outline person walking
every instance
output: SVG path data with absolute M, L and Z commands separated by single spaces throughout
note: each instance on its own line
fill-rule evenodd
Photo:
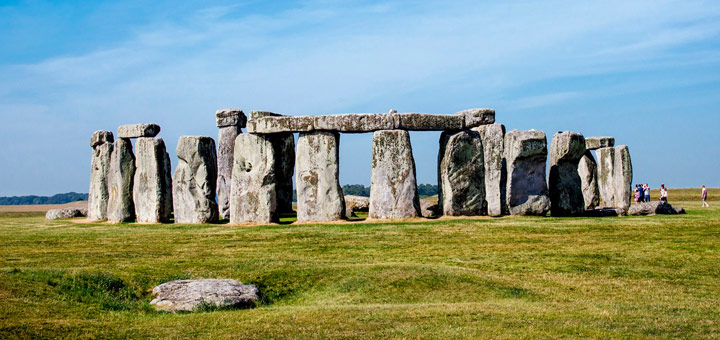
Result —
M 667 202 L 668 198 L 668 192 L 664 185 L 665 184 L 661 184 L 660 192 L 660 196 L 659 200 L 662 201 Z
M 644 186 L 644 201 L 646 202 L 650 202 L 650 191 L 649 184 L 646 183 Z
M 705 208 L 705 207 L 709 207 L 709 205 L 707 202 L 707 190 L 704 184 L 701 188 L 702 190 L 701 194 L 702 204 L 703 204 L 702 207 Z

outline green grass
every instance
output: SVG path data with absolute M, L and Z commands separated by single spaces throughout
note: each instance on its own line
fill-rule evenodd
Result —
M 346 224 L 235 227 L 226 225 L 138 225 L 76 224 L 69 221 L 45 222 L 40 214 L 0 215 L 0 338 L 451 338 L 719 338 L 720 330 L 720 201 L 710 201 L 711 209 L 701 209 L 697 200 L 671 203 L 687 208 L 688 215 L 614 218 L 488 218 L 436 220 L 401 223 L 368 223 L 360 221 Z M 257 308 L 248 310 L 218 310 L 207 308 L 198 313 L 173 314 L 154 311 L 149 305 L 151 289 L 157 284 L 178 278 L 232 278 L 255 284 L 263 291 L 263 299 Z

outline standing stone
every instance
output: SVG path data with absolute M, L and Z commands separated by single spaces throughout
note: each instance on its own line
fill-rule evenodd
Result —
M 597 164 L 591 152 L 588 149 L 578 163 L 578 171 L 581 181 L 585 207 L 586 210 L 593 209 L 600 204 L 598 184 L 597 181 Z
M 211 137 L 189 136 L 182 136 L 179 140 L 176 151 L 179 160 L 175 173 L 173 183 L 173 195 L 174 217 L 176 223 L 191 223 L 195 224 L 216 222 L 218 218 L 218 206 L 215 200 L 217 175 L 217 160 L 214 141 Z
M 487 208 L 487 214 L 494 217 L 501 216 L 507 212 L 506 197 L 506 174 L 504 154 L 504 145 L 505 127 L 500 124 L 492 124 L 488 125 L 482 125 L 472 130 L 479 132 L 482 143 L 484 153 L 485 197 Z
M 554 135 L 551 146 L 550 159 L 549 187 L 551 203 L 551 212 L 552 216 L 581 216 L 585 209 L 585 203 L 582 188 L 582 182 L 578 170 L 578 164 L 586 151 L 584 135 L 577 133 L 567 131 L 565 132 L 559 132 Z
M 369 219 L 386 219 L 407 218 L 420 216 L 420 206 L 417 188 L 415 165 L 408 131 L 402 130 L 381 130 L 373 133 L 373 146 Z
M 270 136 L 257 134 L 241 134 L 236 138 L 230 200 L 230 223 L 235 224 L 248 222 L 263 223 L 278 222 L 276 171 L 276 164 L 275 149 Z
M 614 171 L 615 193 L 616 207 L 623 209 L 626 211 L 631 207 L 633 169 L 628 146 L 622 145 L 615 148 Z
M 108 175 L 108 182 L 110 198 L 108 204 L 108 221 L 116 223 L 127 222 L 131 222 L 135 220 L 135 210 L 133 198 L 133 187 L 135 171 L 135 158 L 131 141 L 129 139 L 121 138 L 115 142 L 114 149 L 112 153 L 110 167 Z
M 445 132 L 441 133 L 438 166 L 438 178 L 439 192 L 438 207 L 442 215 L 451 216 L 473 216 L 482 215 L 486 212 L 485 199 L 484 156 L 482 141 L 479 133 L 471 130 L 456 132 Z
M 274 146 L 275 168 L 275 174 L 277 182 L 277 198 L 278 212 L 292 212 L 293 196 L 293 175 L 295 164 L 295 142 L 293 133 L 280 133 L 270 135 L 270 140 Z
M 170 160 L 163 139 L 158 137 L 140 137 L 136 143 L 136 171 L 134 179 L 133 196 L 138 223 L 161 223 L 170 221 L 173 206 L 171 168 Z
M 216 111 L 216 122 L 219 129 L 217 159 L 218 176 L 217 181 L 217 196 L 220 216 L 225 219 L 230 219 L 230 197 L 232 170 L 234 159 L 234 152 L 235 140 L 238 135 L 242 133 L 241 128 L 245 126 L 247 119 L 243 111 L 238 109 L 225 109 Z
M 309 132 L 301 133 L 298 142 L 296 159 L 297 171 L 296 183 L 297 191 L 297 220 L 301 222 L 312 221 L 329 221 L 342 219 L 345 214 L 345 204 L 339 180 L 339 134 L 335 132 Z
M 107 219 L 107 214 L 109 197 L 108 186 L 108 175 L 113 147 L 113 135 L 111 131 L 96 131 L 91 138 L 92 154 L 91 166 L 90 185 L 88 200 L 88 219 L 93 220 L 103 220 Z
M 505 144 L 505 156 L 507 167 L 507 204 L 511 215 L 534 215 L 545 216 L 550 209 L 550 202 L 546 178 L 547 146 L 546 136 L 543 132 L 534 130 L 524 131 L 514 130 L 506 133 Z
M 596 149 L 597 163 L 598 166 L 597 171 L 598 189 L 600 196 L 600 205 L 607 207 L 616 207 L 615 202 L 615 166 L 614 168 L 615 160 L 615 149 L 612 147 L 608 147 L 604 148 Z

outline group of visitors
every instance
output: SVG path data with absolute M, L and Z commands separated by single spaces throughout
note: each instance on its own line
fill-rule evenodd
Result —
M 636 204 L 638 204 L 646 202 L 650 202 L 650 189 L 648 184 L 636 184 L 634 192 L 634 196 Z M 707 202 L 707 190 L 704 184 L 701 188 L 701 193 L 702 207 L 709 207 L 709 204 Z M 667 202 L 668 198 L 668 192 L 664 184 L 661 184 L 659 201 Z

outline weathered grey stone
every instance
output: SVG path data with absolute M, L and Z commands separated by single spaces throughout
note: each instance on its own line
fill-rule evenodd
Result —
M 614 146 L 615 140 L 613 137 L 586 137 L 586 150 L 596 150 L 601 148 L 612 147 Z
M 267 111 L 251 111 L 250 113 L 249 120 L 265 117 L 277 117 L 284 116 L 284 115 Z
M 597 170 L 598 190 L 600 197 L 600 205 L 610 207 L 615 207 L 615 166 L 614 168 L 615 160 L 615 149 L 611 147 L 601 148 L 596 150 L 597 162 L 598 167 Z
M 215 143 L 211 137 L 195 136 L 181 136 L 178 142 L 176 152 L 179 160 L 176 169 L 173 181 L 173 202 L 175 223 L 182 223 L 195 224 L 216 222 L 218 218 L 218 206 L 215 200 L 217 175 L 217 161 Z
M 583 214 L 584 217 L 611 217 L 624 216 L 626 215 L 625 210 L 619 208 L 603 207 L 604 208 L 587 209 Z
M 157 136 L 160 132 L 160 127 L 156 124 L 148 123 L 150 124 L 135 124 L 123 125 L 118 128 L 118 138 L 132 138 L 149 137 L 153 137 Z
M 69 218 L 82 217 L 87 216 L 87 209 L 75 208 L 63 208 L 59 209 L 53 209 L 46 212 L 46 220 L 52 220 Z
M 487 215 L 496 217 L 508 213 L 506 198 L 506 181 L 507 183 L 504 154 L 504 145 L 505 127 L 500 124 L 491 124 L 487 125 L 482 125 L 472 129 L 479 133 L 482 141 L 484 156 L 485 198 L 487 209 Z
M 543 132 L 534 130 L 524 131 L 514 130 L 507 133 L 505 137 L 505 156 L 507 167 L 507 204 L 511 215 L 536 215 L 545 216 L 550 209 L 550 202 L 546 178 L 547 146 L 546 136 Z
M 578 174 L 581 180 L 585 209 L 592 209 L 600 205 L 598 184 L 597 181 L 597 164 L 591 152 L 588 150 L 579 161 L 578 166 Z
M 345 204 L 339 180 L 339 134 L 335 132 L 311 132 L 300 134 L 298 141 L 296 162 L 297 166 L 296 186 L 297 190 L 297 220 L 301 222 L 314 221 L 329 221 L 342 219 L 345 215 Z
M 551 214 L 558 217 L 567 216 L 581 216 L 585 210 L 585 205 L 581 179 L 578 170 L 578 164 L 586 151 L 585 146 L 585 139 L 581 134 L 568 131 L 556 133 L 553 138 L 550 151 L 550 163 L 549 188 L 551 203 Z
M 247 118 L 243 111 L 240 109 L 223 109 L 216 111 L 216 125 L 219 127 L 224 127 L 235 126 L 240 128 L 244 128 L 246 126 Z
M 398 123 L 395 127 L 396 129 L 421 131 L 430 130 L 462 130 L 464 127 L 464 116 L 454 115 L 431 114 L 421 113 L 403 113 L 396 116 L 399 118 Z
M 456 115 L 464 117 L 464 127 L 468 129 L 476 127 L 483 125 L 491 124 L 495 123 L 495 112 L 493 109 L 485 108 L 474 108 L 457 112 Z
M 314 129 L 321 130 L 347 132 L 367 132 L 379 130 L 388 130 L 394 128 L 394 116 L 391 114 L 375 114 L 370 113 L 366 114 L 345 114 L 320 116 L 314 117 Z
M 185 311 L 189 312 L 196 311 L 199 307 L 204 306 L 223 308 L 250 308 L 255 307 L 260 297 L 260 293 L 256 286 L 252 285 L 245 285 L 241 282 L 230 279 L 199 279 L 197 280 L 177 280 L 161 284 L 153 289 L 152 294 L 158 296 L 150 302 L 157 310 L 177 312 L 178 311 Z
M 369 197 L 360 196 L 352 195 L 345 195 L 344 197 L 345 205 L 346 217 L 352 217 L 357 216 L 356 213 L 359 212 L 369 212 Z
M 486 212 L 484 166 L 484 152 L 480 134 L 472 129 L 458 132 L 452 132 L 446 131 L 441 134 L 438 162 L 438 175 L 439 195 L 438 206 L 442 215 L 451 216 L 475 216 L 482 215 Z
M 114 145 L 111 143 L 103 143 L 93 147 L 91 165 L 90 186 L 88 200 L 88 219 L 93 220 L 103 220 L 107 219 L 107 210 L 109 198 L 108 183 L 108 174 L 110 167 L 110 161 Z
M 276 165 L 275 172 L 276 176 L 277 208 L 279 213 L 288 212 L 292 212 L 293 198 L 293 175 L 295 164 L 295 141 L 293 133 L 278 133 L 270 136 L 270 139 L 275 149 L 274 153 Z
M 428 218 L 432 218 L 437 217 L 441 214 L 440 209 L 437 202 L 428 198 L 420 199 L 421 213 L 422 217 Z
M 133 198 L 135 205 L 135 211 L 138 223 L 160 223 L 170 221 L 173 206 L 171 168 L 170 160 L 163 139 L 158 137 L 140 137 L 136 143 L 136 169 L 133 190 Z
M 616 207 L 621 208 L 626 210 L 629 209 L 632 199 L 632 190 L 633 170 L 628 146 L 623 145 L 615 147 L 614 174 Z
M 135 169 L 135 158 L 132 144 L 129 139 L 120 138 L 115 143 L 111 158 L 108 176 L 109 197 L 107 219 L 111 222 L 119 223 L 122 222 L 130 222 L 135 220 L 135 208 L 133 198 L 133 188 Z
M 653 202 L 646 202 L 633 205 L 628 209 L 628 215 L 632 216 L 651 215 L 668 214 L 672 215 L 682 213 L 684 213 L 684 209 L 679 208 L 677 209 L 670 204 L 666 202 L 662 201 L 655 201 Z
M 305 132 L 314 130 L 314 125 L 313 127 L 315 117 L 309 116 L 267 116 L 259 118 L 251 119 L 247 122 L 247 131 L 250 133 L 268 134 L 272 133 L 295 132 Z
M 94 147 L 104 143 L 113 143 L 114 141 L 114 137 L 112 131 L 103 130 L 99 130 L 94 132 L 91 138 L 91 142 L 89 146 Z
M 247 222 L 264 223 L 278 222 L 277 195 L 276 160 L 275 149 L 270 136 L 254 134 L 240 134 L 236 139 L 230 201 L 230 223 L 234 224 Z
M 217 183 L 217 195 L 219 211 L 220 216 L 225 219 L 230 219 L 230 196 L 232 172 L 234 160 L 234 154 L 235 140 L 242 132 L 239 126 L 228 126 L 219 128 L 218 142 L 217 161 L 218 174 Z
M 416 179 L 416 174 L 409 133 L 404 130 L 381 130 L 373 133 L 373 146 L 369 218 L 376 219 L 390 219 L 416 217 L 420 215 L 420 207 Z

